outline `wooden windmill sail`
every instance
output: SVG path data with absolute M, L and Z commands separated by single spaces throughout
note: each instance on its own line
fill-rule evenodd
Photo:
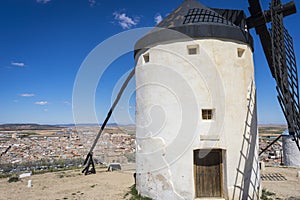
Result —
M 279 102 L 288 125 L 289 134 L 293 136 L 294 140 L 300 152 L 299 140 L 300 136 L 299 93 L 298 76 L 293 40 L 284 25 L 283 18 L 286 16 L 296 13 L 296 8 L 293 0 L 286 4 L 282 4 L 280 0 L 272 0 L 269 10 L 263 11 L 258 0 L 249 0 L 249 10 L 251 15 L 247 20 L 248 28 L 255 28 L 256 32 L 259 36 L 271 73 L 276 82 L 276 89 L 278 93 L 278 100 Z M 260 153 L 261 154 L 271 145 L 281 137 L 281 134 L 278 138 Z M 271 23 L 271 27 L 269 30 L 266 24 Z

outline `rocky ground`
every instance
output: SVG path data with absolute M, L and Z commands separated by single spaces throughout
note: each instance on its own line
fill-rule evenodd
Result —
M 79 170 L 50 173 L 42 174 L 24 178 L 20 181 L 11 183 L 8 183 L 7 178 L 3 179 L 0 179 L 0 199 L 3 200 L 45 200 L 63 200 L 67 199 L 72 200 L 97 200 L 101 199 L 106 200 L 113 200 L 124 199 L 124 195 L 131 189 L 129 189 L 134 183 L 133 175 L 132 171 L 112 172 L 106 172 L 106 169 L 101 169 L 95 174 L 86 176 L 82 175 Z M 28 180 L 32 180 L 32 188 L 27 188 Z
M 274 193 L 274 195 L 270 195 L 269 197 L 273 199 L 281 199 L 300 200 L 300 177 L 297 177 L 297 174 L 299 170 L 300 172 L 300 168 L 296 168 L 276 167 L 266 167 L 265 170 L 261 171 L 261 175 L 266 175 L 267 179 L 262 181 L 262 187 L 266 189 L 268 191 L 272 193 Z
M 8 183 L 7 178 L 0 179 L 0 200 L 22 200 L 26 199 L 35 200 L 39 199 L 44 200 L 62 200 L 66 199 L 73 200 L 91 200 L 95 199 L 106 200 L 115 200 L 124 199 L 124 195 L 131 189 L 129 189 L 134 183 L 133 174 L 134 170 L 134 166 L 124 166 L 124 171 L 116 172 L 106 172 L 106 169 L 98 169 L 97 174 L 85 176 L 81 174 L 80 170 L 66 171 L 62 172 L 48 173 L 24 178 L 20 181 L 11 183 Z M 300 169 L 295 168 L 273 167 L 267 167 L 262 173 L 263 176 L 270 177 L 262 181 L 262 186 L 269 192 L 274 194 L 268 197 L 272 199 L 285 199 L 296 200 L 300 199 L 300 177 L 297 177 L 297 174 Z M 28 180 L 32 180 L 32 188 L 27 188 Z

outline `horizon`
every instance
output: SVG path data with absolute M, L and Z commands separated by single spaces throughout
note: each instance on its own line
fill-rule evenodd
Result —
M 127 2 L 117 0 L 113 3 L 102 0 L 84 0 L 74 1 L 68 0 L 64 1 L 50 0 L 45 1 L 37 0 L 24 1 L 18 0 L 5 0 L 0 2 L 0 24 L 2 28 L 0 52 L 1 57 L 0 64 L 0 85 L 2 93 L 0 113 L 0 124 L 28 123 L 47 124 L 84 124 L 88 123 L 95 124 L 102 124 L 126 73 L 134 66 L 133 52 L 127 52 L 114 60 L 103 73 L 96 86 L 93 104 L 95 119 L 87 118 L 79 122 L 75 120 L 73 96 L 74 88 L 80 70 L 87 58 L 98 45 L 121 33 L 143 27 L 153 27 L 181 4 L 182 0 L 175 0 L 161 1 L 155 0 L 150 4 L 146 4 L 141 1 Z M 259 39 L 254 30 L 250 29 L 251 34 L 254 40 L 254 59 L 257 94 L 258 125 L 273 124 L 287 125 L 285 119 L 278 102 L 275 81 L 271 76 Z M 122 98 L 109 123 L 126 124 L 135 123 L 135 105 L 134 80 L 132 80 L 127 90 L 126 98 Z M 300 28 L 297 24 L 300 18 L 298 13 L 285 18 L 285 25 L 293 38 L 297 60 L 299 61 L 300 49 L 300 39 L 298 35 Z M 246 1 L 233 0 L 222 2 L 215 0 L 204 0 L 198 1 L 209 7 L 244 10 L 249 17 L 248 5 Z M 268 7 L 268 1 L 260 2 L 265 11 Z
M 43 125 L 48 126 L 46 125 L 53 126 L 74 126 L 99 126 L 99 128 L 102 124 L 101 122 L 100 124 L 94 123 L 81 123 L 77 124 L 73 123 L 66 123 L 50 124 L 45 123 L 47 124 L 40 123 L 42 124 L 36 123 L 3 123 L 5 124 L 0 123 L 0 126 L 5 125 Z M 107 123 L 106 127 L 107 126 L 136 126 L 136 124 L 125 124 L 111 123 Z M 279 124 L 281 123 L 275 124 L 277 123 L 261 124 L 259 123 L 256 125 L 261 126 L 287 126 L 287 124 Z

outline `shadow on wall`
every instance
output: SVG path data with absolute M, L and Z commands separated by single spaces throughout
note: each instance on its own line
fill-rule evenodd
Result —
M 233 199 L 237 199 L 242 200 L 249 199 L 253 200 L 255 199 L 259 199 L 260 188 L 256 186 L 260 184 L 259 165 L 258 154 L 257 152 L 258 148 L 257 137 L 258 137 L 256 125 L 257 121 L 256 114 L 256 101 L 254 83 L 252 80 L 251 88 L 248 97 L 248 107 L 247 116 L 245 122 L 245 126 L 243 136 L 243 140 L 240 152 L 239 162 L 238 164 L 235 181 L 233 195 Z

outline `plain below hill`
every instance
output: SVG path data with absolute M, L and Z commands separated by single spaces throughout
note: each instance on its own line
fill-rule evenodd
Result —
M 29 130 L 59 130 L 65 127 L 61 126 L 53 125 L 49 125 L 31 124 L 3 124 L 1 125 L 0 126 L 0 131 L 12 131 Z

